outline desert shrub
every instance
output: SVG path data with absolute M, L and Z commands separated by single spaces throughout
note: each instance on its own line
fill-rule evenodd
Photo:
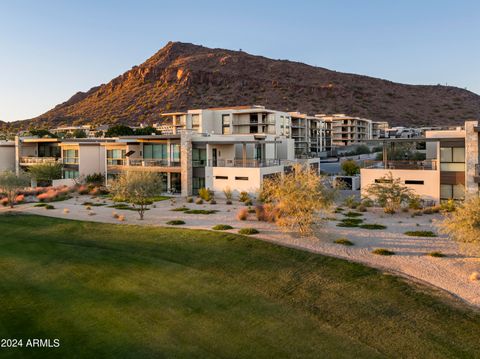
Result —
M 43 203 L 37 203 L 33 206 L 36 207 L 44 207 L 48 204 L 41 202 Z
M 344 209 L 341 207 L 336 207 L 335 212 L 335 213 L 339 213 L 343 211 Z
M 434 232 L 430 231 L 408 231 L 404 233 L 404 234 L 408 236 L 423 237 L 437 237 L 437 236 Z
M 44 206 L 45 209 L 50 210 L 54 209 L 56 208 L 52 205 L 48 204 Z
M 171 220 L 165 223 L 168 225 L 181 225 L 185 224 L 185 221 L 181 220 Z
M 85 201 L 87 202 L 83 202 L 82 205 L 85 206 L 98 207 L 107 205 L 104 203 L 97 203 L 91 202 Z
M 183 207 L 179 207 L 171 209 L 170 211 L 179 212 L 183 212 L 189 210 L 189 208 L 184 206 Z
M 255 208 L 255 212 L 257 220 L 260 221 L 266 221 L 265 212 L 264 206 L 262 205 L 257 205 Z
M 237 213 L 237 219 L 242 221 L 247 220 L 248 216 L 248 209 L 246 208 L 241 208 Z
M 241 193 L 240 191 L 239 200 L 241 202 L 245 202 L 249 200 L 250 200 L 250 196 L 249 195 L 246 191 L 242 191 Z
M 40 182 L 41 181 L 49 182 L 51 185 L 51 181 L 62 178 L 62 165 L 59 163 L 43 163 L 41 164 L 36 164 L 29 167 L 29 173 L 31 177 Z
M 0 174 L 0 193 L 4 194 L 6 199 L 5 203 L 9 205 L 12 209 L 14 206 L 15 200 L 22 190 L 30 185 L 30 180 L 27 175 L 22 172 L 18 175 L 11 171 L 6 171 Z
M 211 205 L 215 205 L 217 203 L 216 200 L 212 199 L 211 201 L 210 199 L 210 203 Z
M 203 204 L 203 199 L 202 198 L 198 198 L 195 200 L 195 204 L 199 205 L 202 204 Z
M 232 201 L 231 200 L 227 200 L 226 203 L 226 205 L 232 205 Z
M 361 205 L 362 205 L 368 208 L 371 207 L 373 207 L 374 203 L 375 202 L 371 199 L 367 197 L 361 200 Z
M 90 184 L 96 186 L 102 186 L 105 182 L 105 178 L 103 174 L 101 173 L 92 173 L 94 174 L 90 174 L 85 177 L 85 182 L 86 184 Z
M 432 214 L 439 213 L 441 209 L 442 208 L 438 205 L 436 206 L 432 206 L 424 208 L 422 211 L 423 214 Z
M 232 201 L 233 197 L 233 193 L 231 189 L 228 186 L 223 189 L 223 191 L 224 195 L 227 201 Z
M 349 211 L 350 212 L 344 213 L 343 214 L 344 216 L 353 218 L 358 217 L 360 217 L 364 215 L 361 213 Z
M 214 230 L 228 230 L 233 229 L 233 227 L 229 225 L 222 224 L 218 224 L 211 228 Z
M 358 227 L 363 221 L 362 219 L 356 218 L 344 218 L 346 219 L 342 219 L 337 225 L 339 227 Z
M 343 245 L 348 246 L 352 246 L 355 244 L 349 240 L 345 238 L 340 238 L 338 239 L 337 239 L 333 241 L 334 243 Z
M 408 208 L 415 210 L 421 209 L 422 208 L 422 204 L 420 196 L 416 195 L 412 195 L 408 202 Z
M 253 228 L 241 228 L 238 233 L 244 235 L 250 235 L 257 234 L 260 232 L 257 229 Z
M 357 200 L 355 195 L 352 195 L 345 198 L 344 203 L 345 206 L 351 209 L 355 209 L 360 203 Z
M 256 212 L 255 208 L 253 208 L 249 206 L 248 209 L 248 213 L 251 214 L 256 213 Z
M 275 222 L 281 229 L 292 231 L 297 231 L 302 235 L 307 235 L 312 233 L 312 226 L 315 222 L 320 211 L 330 208 L 333 201 L 333 197 L 334 193 L 323 177 L 318 176 L 318 172 L 308 167 L 304 167 L 300 165 L 295 165 L 293 171 L 284 175 L 266 179 L 263 184 L 261 192 L 265 203 L 275 208 L 276 216 Z
M 392 214 L 399 210 L 404 203 L 408 203 L 414 195 L 413 191 L 402 183 L 401 178 L 394 178 L 392 172 L 389 172 L 389 174 L 383 177 L 376 183 L 371 184 L 366 188 L 366 192 L 376 200 L 380 206 L 384 208 L 384 213 Z
M 360 227 L 360 228 L 372 230 L 377 230 L 386 229 L 387 227 L 387 226 L 379 224 L 362 224 L 358 226 Z
M 202 214 L 207 215 L 212 214 L 218 212 L 218 210 L 213 210 L 195 209 L 188 209 L 184 211 L 184 213 L 189 214 Z
M 346 160 L 342 162 L 341 167 L 342 171 L 348 176 L 354 176 L 360 172 L 360 168 L 357 163 L 353 160 Z
M 362 212 L 367 212 L 367 207 L 362 204 L 360 204 L 356 209 L 357 211 Z
M 446 257 L 447 256 L 443 253 L 439 251 L 435 251 L 427 253 L 428 256 L 442 258 L 442 257 Z
M 388 256 L 396 254 L 392 251 L 382 248 L 378 248 L 372 251 L 373 254 Z
M 198 194 L 200 198 L 207 202 L 212 200 L 213 198 L 213 191 L 207 188 L 200 188 Z
M 480 197 L 476 196 L 472 196 L 471 198 L 466 199 L 464 203 L 458 206 L 454 212 L 447 213 L 443 221 L 439 223 L 440 231 L 456 241 L 463 243 L 468 243 L 475 244 L 476 248 L 480 248 Z
M 457 205 L 455 201 L 456 200 L 450 199 L 449 200 L 441 202 L 440 206 L 440 210 L 443 212 L 448 212 L 446 213 L 454 212 L 456 209 Z
M 193 203 L 194 201 L 192 197 L 187 197 L 186 200 L 187 203 Z
M 249 198 L 248 200 L 244 201 L 244 204 L 247 206 L 252 206 L 253 204 L 252 200 Z

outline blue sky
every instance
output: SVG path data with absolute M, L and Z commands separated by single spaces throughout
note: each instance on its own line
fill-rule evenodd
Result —
M 100 0 L 96 1 L 38 0 L 0 0 L 0 120 L 8 121 L 35 117 L 78 92 L 107 81 L 145 60 L 171 40 L 244 51 L 277 59 L 289 59 L 344 72 L 363 74 L 403 83 L 422 84 L 447 84 L 465 88 L 480 94 L 480 0 L 402 0 L 260 1 L 188 1 L 144 1 Z

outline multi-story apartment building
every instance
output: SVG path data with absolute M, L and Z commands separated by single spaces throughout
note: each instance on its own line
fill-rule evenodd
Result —
M 480 128 L 477 121 L 466 121 L 464 127 L 453 130 L 426 131 L 424 138 L 406 139 L 408 138 L 386 139 L 379 142 L 384 145 L 383 161 L 368 161 L 361 170 L 361 190 L 365 195 L 365 189 L 371 184 L 379 181 L 384 176 L 391 172 L 394 178 L 400 178 L 402 182 L 423 198 L 437 203 L 443 200 L 451 199 L 460 200 L 467 194 L 478 194 L 480 181 L 479 160 L 479 136 Z M 392 161 L 388 159 L 388 149 L 399 143 L 415 143 L 418 142 L 425 143 L 426 153 L 426 159 L 421 161 L 412 160 Z
M 326 151 L 325 132 L 325 122 L 314 116 L 310 116 L 297 112 L 290 112 L 292 136 L 295 142 L 295 152 L 297 157 L 319 156 Z
M 194 110 L 165 114 L 171 118 L 172 133 L 168 134 L 95 139 L 68 139 L 17 137 L 15 147 L 15 163 L 18 172 L 22 169 L 27 170 L 30 165 L 49 162 L 62 164 L 64 180 L 72 180 L 96 173 L 104 174 L 107 181 L 125 170 L 153 171 L 159 173 L 159 191 L 179 193 L 186 195 L 195 194 L 199 188 L 206 187 L 220 193 L 228 186 L 234 191 L 246 191 L 253 194 L 259 189 L 264 178 L 288 171 L 295 162 L 303 162 L 319 171 L 319 158 L 295 158 L 295 141 L 291 135 L 291 117 L 286 113 L 266 109 L 262 107 L 244 107 L 237 108 Z
M 368 119 L 348 116 L 344 114 L 332 114 L 334 115 L 317 114 L 316 117 L 330 124 L 331 147 L 340 147 L 360 144 L 372 139 L 372 121 Z
M 385 138 L 386 136 L 386 132 L 389 127 L 389 126 L 388 122 L 384 121 L 372 121 L 372 139 L 376 139 Z

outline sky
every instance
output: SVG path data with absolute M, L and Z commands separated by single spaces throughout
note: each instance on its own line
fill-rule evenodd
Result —
M 9 121 L 32 118 L 45 112 L 78 92 L 106 82 L 144 61 L 170 41 L 189 42 L 211 47 L 239 50 L 276 59 L 288 59 L 343 72 L 362 74 L 410 84 L 446 84 L 461 87 L 480 94 L 480 0 L 368 0 L 220 1 L 83 0 L 0 0 L 0 120 Z

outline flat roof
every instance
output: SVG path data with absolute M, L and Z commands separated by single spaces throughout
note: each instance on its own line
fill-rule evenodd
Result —
M 364 142 L 371 143 L 384 143 L 388 142 L 393 143 L 417 142 L 437 142 L 443 140 L 463 140 L 466 138 L 462 137 L 439 137 L 433 138 L 417 137 L 415 138 L 393 138 L 375 139 L 367 140 Z

